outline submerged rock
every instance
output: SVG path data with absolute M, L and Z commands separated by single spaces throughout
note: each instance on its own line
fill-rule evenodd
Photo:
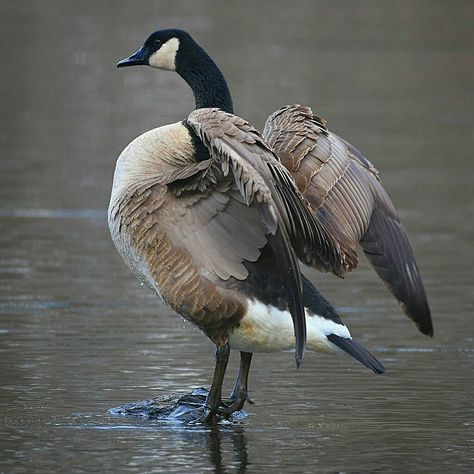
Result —
M 175 394 L 171 394 L 165 397 L 126 403 L 120 406 L 109 409 L 108 413 L 112 415 L 131 416 L 141 417 L 152 420 L 176 421 L 191 422 L 197 421 L 202 412 L 203 406 L 209 391 L 202 387 L 193 390 L 191 393 L 185 394 L 179 393 Z M 244 410 L 233 413 L 229 418 L 218 414 L 216 418 L 218 422 L 227 422 L 234 423 L 248 416 Z M 224 399 L 222 403 L 222 409 L 226 408 L 227 403 Z

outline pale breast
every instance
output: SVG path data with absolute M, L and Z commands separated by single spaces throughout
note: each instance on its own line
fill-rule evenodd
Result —
M 109 227 L 112 238 L 121 256 L 137 276 L 149 286 L 158 290 L 151 280 L 150 271 L 137 248 L 137 237 L 150 231 L 156 222 L 156 213 L 162 204 L 166 194 L 166 186 L 158 185 L 171 173 L 190 163 L 193 152 L 189 131 L 179 122 L 148 131 L 135 139 L 124 149 L 117 160 L 108 214 Z
M 146 183 L 159 182 L 172 173 L 193 162 L 193 149 L 190 134 L 180 121 L 173 124 L 168 125 L 151 130 L 134 139 L 123 151 L 117 159 L 113 182 L 113 186 L 109 210 L 124 194 L 128 194 Z
M 207 278 L 201 266 L 197 265 L 187 249 L 176 238 L 178 227 L 184 236 L 192 230 L 185 229 L 187 220 L 182 217 L 185 209 L 200 199 L 201 191 L 193 190 L 185 196 L 172 190 L 177 178 L 182 179 L 200 170 L 188 131 L 180 122 L 147 132 L 136 139 L 124 150 L 117 161 L 108 215 L 110 232 L 119 253 L 138 278 L 162 298 L 169 306 L 201 328 L 215 341 L 222 336 L 221 325 L 241 316 L 243 309 L 242 304 L 232 295 Z

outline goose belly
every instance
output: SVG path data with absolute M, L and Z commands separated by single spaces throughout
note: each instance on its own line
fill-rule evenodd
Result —
M 232 349 L 248 352 L 273 352 L 294 349 L 295 341 L 293 324 L 290 312 L 253 300 L 248 300 L 247 311 L 237 326 L 229 332 L 229 344 Z M 349 330 L 345 326 L 311 312 L 305 307 L 307 334 L 307 348 L 312 351 L 325 352 L 337 352 L 336 347 L 327 339 L 327 335 L 332 334 L 347 338 L 351 337 Z

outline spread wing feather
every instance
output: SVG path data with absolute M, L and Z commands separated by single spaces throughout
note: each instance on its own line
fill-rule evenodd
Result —
M 327 129 L 325 121 L 313 115 L 309 107 L 294 105 L 284 107 L 271 115 L 267 120 L 263 134 L 264 138 L 277 154 L 285 167 L 289 170 L 301 192 L 310 205 L 317 218 L 338 242 L 345 256 L 349 271 L 357 266 L 357 243 L 361 245 L 369 260 L 377 273 L 401 304 L 405 312 L 425 334 L 432 334 L 431 316 L 422 282 L 406 232 L 400 222 L 394 207 L 380 183 L 377 170 L 356 148 Z
M 283 166 L 255 129 L 241 118 L 223 112 L 218 109 L 200 109 L 191 113 L 187 121 L 208 148 L 211 154 L 220 157 L 213 165 L 226 176 L 231 172 L 235 182 L 247 205 L 254 201 L 261 204 L 262 214 L 270 232 L 274 233 L 276 229 L 275 222 L 280 219 L 298 259 L 323 271 L 331 271 L 338 275 L 343 276 L 348 266 L 345 255 L 336 241 L 314 215 L 304 200 L 288 170 Z
M 232 186 L 236 188 L 240 196 L 227 191 L 227 195 L 232 197 L 232 204 L 227 206 L 226 212 L 219 212 L 207 226 L 202 237 L 195 229 L 192 240 L 201 248 L 205 245 L 207 235 L 217 236 L 219 227 L 219 238 L 212 238 L 213 249 L 209 252 L 214 270 L 218 262 L 222 262 L 217 275 L 223 279 L 230 277 L 245 279 L 246 272 L 231 271 L 234 265 L 240 265 L 245 269 L 241 241 L 242 229 L 246 229 L 249 237 L 246 260 L 254 261 L 260 252 L 250 253 L 252 243 L 258 242 L 253 234 L 256 228 L 239 221 L 238 215 L 244 209 L 258 211 L 258 217 L 252 214 L 253 221 L 265 225 L 264 235 L 276 258 L 275 262 L 281 276 L 294 326 L 296 339 L 296 358 L 298 366 L 302 359 L 306 337 L 305 315 L 302 294 L 302 282 L 297 257 L 318 267 L 342 275 L 346 269 L 345 256 L 341 253 L 338 245 L 316 219 L 303 199 L 290 175 L 263 140 L 258 132 L 242 119 L 216 109 L 198 109 L 188 116 L 187 123 L 208 149 L 211 157 L 213 173 L 232 180 Z M 226 241 L 224 245 L 220 243 L 223 236 Z M 199 251 L 195 248 L 193 254 Z M 240 202 L 240 207 L 235 204 Z

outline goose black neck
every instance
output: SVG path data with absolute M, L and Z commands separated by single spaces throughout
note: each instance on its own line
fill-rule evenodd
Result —
M 216 107 L 226 112 L 233 113 L 233 108 L 232 99 L 226 81 L 218 67 L 206 52 L 193 40 L 189 39 L 186 43 L 180 45 L 176 62 L 177 66 L 176 71 L 188 84 L 194 93 L 196 108 Z

